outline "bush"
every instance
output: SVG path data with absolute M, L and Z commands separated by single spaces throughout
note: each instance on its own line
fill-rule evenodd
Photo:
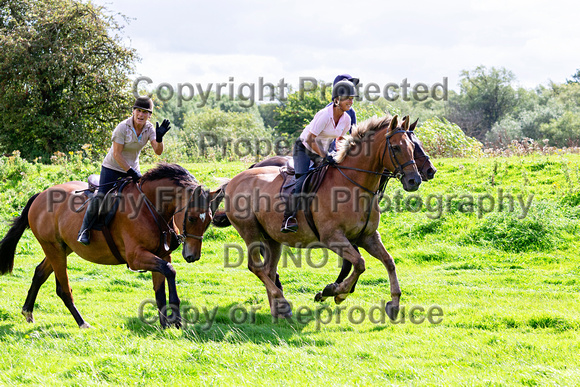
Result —
M 416 134 L 423 143 L 426 153 L 433 157 L 478 157 L 482 155 L 482 144 L 474 138 L 466 136 L 459 126 L 450 122 L 445 119 L 434 118 L 428 120 L 416 129 Z
M 265 129 L 263 122 L 259 114 L 240 112 L 225 112 L 217 108 L 207 108 L 198 113 L 192 112 L 185 117 L 183 130 L 176 134 L 179 141 L 185 145 L 185 152 L 192 161 L 212 159 L 234 161 L 246 156 L 253 156 L 258 155 L 265 156 L 272 153 L 274 143 L 271 132 Z
M 550 251 L 558 247 L 565 239 L 565 233 L 573 234 L 577 232 L 578 211 L 546 202 L 541 202 L 531 206 L 530 210 L 524 219 L 520 219 L 512 212 L 501 212 L 490 214 L 467 234 L 466 242 L 484 246 L 490 246 L 508 252 Z

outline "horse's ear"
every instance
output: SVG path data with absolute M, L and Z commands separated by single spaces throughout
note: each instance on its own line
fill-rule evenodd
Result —
M 393 116 L 389 125 L 388 132 L 389 132 L 395 129 L 398 125 L 398 115 L 394 115 L 396 116 Z
M 415 129 L 419 119 L 418 119 L 410 125 L 409 130 L 409 131 L 413 131 Z
M 212 214 L 215 214 L 220 204 L 224 198 L 225 196 L 225 189 L 223 186 L 214 191 L 209 193 L 210 204 L 210 208 L 212 212 Z
M 408 115 L 403 118 L 403 120 L 402 127 L 405 131 L 409 129 L 409 123 L 410 117 Z

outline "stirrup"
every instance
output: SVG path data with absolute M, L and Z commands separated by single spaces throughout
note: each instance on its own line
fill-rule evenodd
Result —
M 283 225 L 280 231 L 282 233 L 293 233 L 297 232 L 298 228 L 298 225 L 297 220 L 295 216 L 290 216 L 284 220 Z

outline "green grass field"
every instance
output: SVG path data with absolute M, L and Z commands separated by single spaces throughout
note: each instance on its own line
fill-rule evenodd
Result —
M 43 259 L 42 249 L 28 230 L 18 246 L 14 274 L 0 277 L 0 385 L 267 385 L 298 386 L 331 385 L 430 385 L 493 386 L 580 385 L 580 171 L 580 156 L 567 154 L 550 156 L 537 155 L 520 158 L 434 159 L 438 171 L 434 180 L 423 184 L 415 195 L 405 194 L 399 182 L 391 181 L 386 192 L 380 229 L 384 244 L 396 260 L 405 314 L 394 324 L 380 314 L 381 302 L 390 300 L 388 277 L 381 263 L 363 252 L 368 265 L 354 292 L 338 309 L 330 299 L 323 304 L 313 302 L 314 294 L 334 280 L 339 270 L 337 257 L 331 253 L 288 250 L 279 270 L 286 298 L 294 305 L 293 321 L 272 321 L 263 284 L 242 265 L 227 265 L 224 260 L 227 246 L 244 245 L 233 228 L 207 230 L 201 262 L 186 264 L 178 249 L 173 256 L 186 324 L 183 330 L 161 330 L 150 300 L 154 299 L 150 273 L 134 273 L 121 266 L 97 266 L 72 255 L 69 261 L 69 274 L 77 308 L 94 329 L 80 330 L 56 294 L 53 277 L 48 280 L 37 298 L 34 324 L 27 324 L 20 312 L 36 265 Z M 22 177 L 3 177 L 1 235 L 5 235 L 11 217 L 34 192 L 49 185 L 51 179 L 63 178 L 62 168 L 37 166 L 28 168 Z M 185 164 L 203 184 L 216 189 L 220 177 L 232 177 L 248 165 L 241 163 Z M 88 166 L 74 172 L 81 174 L 97 167 Z M 300 268 L 290 259 L 301 256 Z

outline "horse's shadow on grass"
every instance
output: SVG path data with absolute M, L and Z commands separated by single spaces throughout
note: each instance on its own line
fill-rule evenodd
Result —
M 304 333 L 303 331 L 309 324 L 316 324 L 314 313 L 309 314 L 301 314 L 300 319 L 294 317 L 287 319 L 274 319 L 269 313 L 261 310 L 254 312 L 247 305 L 231 304 L 224 307 L 216 307 L 211 310 L 202 311 L 188 310 L 182 311 L 183 323 L 181 339 L 185 339 L 198 342 L 227 342 L 236 343 L 249 342 L 257 344 L 269 343 L 275 345 L 283 345 L 300 346 L 307 345 L 326 346 L 334 344 L 332 340 L 311 339 L 310 332 Z M 148 315 L 127 318 L 127 329 L 135 335 L 146 337 L 160 335 L 168 337 L 153 314 L 149 313 Z
M 63 332 L 58 329 L 59 327 L 49 323 L 45 324 L 31 324 L 29 329 L 24 330 L 26 331 L 15 330 L 15 324 L 4 324 L 0 325 L 0 339 L 7 337 L 12 337 L 19 336 L 23 338 L 42 338 L 46 337 L 64 339 L 71 337 L 70 333 Z

